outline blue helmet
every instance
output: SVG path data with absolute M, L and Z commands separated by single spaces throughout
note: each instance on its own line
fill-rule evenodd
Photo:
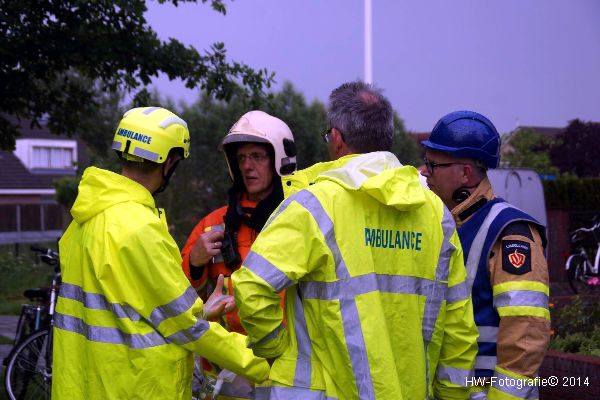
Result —
M 446 115 L 439 120 L 433 129 L 429 138 L 421 143 L 425 148 L 450 154 L 456 157 L 461 157 L 479 160 L 488 168 L 497 168 L 499 163 L 500 138 L 498 133 L 492 122 L 482 115 L 472 111 L 456 111 Z

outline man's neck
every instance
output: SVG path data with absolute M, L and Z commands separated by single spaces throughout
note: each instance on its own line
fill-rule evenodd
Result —
M 468 213 L 471 207 L 476 207 L 480 204 L 482 199 L 486 201 L 492 200 L 495 196 L 491 184 L 486 176 L 475 189 L 471 193 L 469 197 L 464 201 L 455 206 L 451 211 L 456 223 L 457 228 L 470 218 L 476 210 L 472 213 Z
M 160 182 L 157 182 L 157 176 L 154 174 L 143 174 L 138 171 L 131 169 L 127 168 L 123 168 L 122 175 L 138 183 L 143 186 L 151 193 L 157 189 L 160 185 Z

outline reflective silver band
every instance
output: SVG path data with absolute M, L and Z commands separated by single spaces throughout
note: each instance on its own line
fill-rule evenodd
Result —
M 446 286 L 442 289 L 436 284 L 428 294 L 427 294 L 423 318 L 422 332 L 424 343 L 424 360 L 426 376 L 426 399 L 429 399 L 429 389 L 430 375 L 428 353 L 428 346 L 432 338 L 436 323 L 443 299 L 446 297 Z M 447 281 L 449 274 L 450 259 L 456 247 L 449 242 L 456 228 L 453 216 L 445 206 L 443 206 L 444 214 L 441 223 L 444 236 L 436 269 L 436 282 L 443 281 Z
M 270 333 L 257 342 L 255 343 L 249 343 L 248 346 L 250 348 L 273 339 L 277 338 L 279 332 L 283 330 L 284 328 L 283 323 L 282 323 Z
M 494 370 L 496 366 L 497 360 L 496 356 L 481 356 L 477 355 L 475 359 L 474 369 L 485 369 Z
M 159 127 L 163 128 L 163 129 L 168 127 L 169 126 L 174 124 L 178 124 L 183 126 L 186 128 L 188 127 L 186 122 L 182 119 L 175 115 L 173 115 L 164 119 L 159 123 Z
M 166 338 L 156 331 L 151 332 L 147 334 L 134 334 L 124 332 L 117 328 L 104 327 L 89 325 L 79 318 L 62 314 L 57 312 L 54 317 L 54 323 L 55 327 L 82 335 L 88 340 L 94 342 L 125 345 L 131 348 L 139 349 L 153 347 L 166 344 L 173 342 L 181 345 L 198 340 L 210 327 L 209 323 L 204 320 L 198 320 L 192 327 L 175 333 Z
M 504 393 L 523 399 L 539 399 L 539 393 L 538 386 L 534 384 L 529 385 L 523 381 L 518 383 L 517 382 L 519 379 L 503 374 L 495 370 L 494 376 L 498 379 L 492 379 L 492 387 Z M 508 385 L 511 383 L 516 383 L 513 385 Z
M 311 390 L 307 388 L 296 387 L 272 386 L 270 387 L 256 387 L 255 400 L 288 400 L 292 399 L 303 400 L 336 400 L 335 398 L 329 397 L 322 391 Z
M 198 319 L 192 327 L 185 329 L 179 331 L 167 337 L 168 340 L 181 345 L 196 341 L 202 337 L 210 327 L 209 321 Z
M 496 308 L 500 307 L 515 306 L 527 306 L 548 308 L 548 296 L 543 292 L 527 290 L 511 290 L 494 296 L 493 303 Z
M 473 375 L 473 371 L 449 367 L 438 365 L 436 372 L 436 376 L 438 380 L 445 380 L 457 385 L 463 386 L 467 386 L 467 380 L 472 379 Z
M 80 286 L 64 282 L 61 286 L 59 297 L 77 301 L 81 303 L 87 308 L 107 311 L 111 312 L 118 318 L 127 318 L 133 321 L 139 321 L 145 318 L 128 305 L 122 305 L 118 303 L 109 303 L 105 296 L 101 294 L 85 292 Z M 188 311 L 199 297 L 193 288 L 189 286 L 184 293 L 170 303 L 155 308 L 150 315 L 149 320 L 154 327 L 158 327 L 164 320 L 175 317 Z
M 312 349 L 305 318 L 303 306 L 301 299 L 297 294 L 294 299 L 294 323 L 298 349 L 295 370 L 294 385 L 301 387 L 311 387 L 311 376 L 312 368 L 311 359 Z
M 302 190 L 294 195 L 296 201 L 306 209 L 311 215 L 318 225 L 321 232 L 333 256 L 336 269 L 336 275 L 338 279 L 345 279 L 350 278 L 348 270 L 336 240 L 333 222 L 329 216 L 325 211 L 321 204 L 314 194 L 306 190 Z
M 477 340 L 479 342 L 489 342 L 496 343 L 497 341 L 497 337 L 499 328 L 494 326 L 477 326 L 478 332 L 479 332 L 479 336 Z
M 291 280 L 275 266 L 259 254 L 252 251 L 250 251 L 243 263 L 243 265 L 252 271 L 268 283 L 278 293 L 287 288 L 293 285 L 293 281 Z
M 149 107 L 142 112 L 142 113 L 146 115 L 148 115 L 153 112 L 161 108 L 159 107 Z
M 150 161 L 157 162 L 159 158 L 159 154 L 148 150 L 137 147 L 133 150 L 133 155 L 141 157 Z
M 451 304 L 468 299 L 471 295 L 471 289 L 470 289 L 467 280 L 459 284 L 452 287 L 449 287 L 446 296 L 446 300 L 448 304 Z
M 486 400 L 487 398 L 487 392 L 485 389 L 483 390 L 472 392 L 470 393 L 469 400 Z
M 344 279 L 349 277 L 348 271 L 336 241 L 335 236 L 333 223 L 314 194 L 306 190 L 302 190 L 287 198 L 271 216 L 265 225 L 264 229 L 281 213 L 294 201 L 298 203 L 309 212 L 317 224 L 333 256 L 336 267 L 336 275 L 338 279 Z
M 113 141 L 111 148 L 111 149 L 119 151 L 121 151 L 121 145 L 123 145 L 119 142 L 115 141 Z
M 421 295 L 425 296 L 433 292 L 442 299 L 446 284 L 442 282 L 436 282 L 424 278 L 408 276 L 377 274 L 372 272 L 367 274 L 352 277 L 345 280 L 330 282 L 300 281 L 299 284 L 303 298 L 308 299 L 331 300 L 352 299 L 356 296 L 376 291 L 384 293 L 409 294 Z
M 62 283 L 60 289 L 59 297 L 77 301 L 83 304 L 85 308 L 110 311 L 118 318 L 127 318 L 134 322 L 144 319 L 141 315 L 131 307 L 127 305 L 123 305 L 116 303 L 109 303 L 103 295 L 95 293 L 87 293 L 79 286 L 68 283 Z
M 165 305 L 156 307 L 151 313 L 149 319 L 153 326 L 157 327 L 165 320 L 182 314 L 189 310 L 198 299 L 198 295 L 194 288 L 189 285 L 185 292 L 177 298 Z
M 154 347 L 167 344 L 167 340 L 162 336 L 158 332 L 154 331 L 144 335 L 140 334 L 131 334 L 123 332 L 116 328 L 101 327 L 86 324 L 83 320 L 78 318 L 61 314 L 57 312 L 54 316 L 54 326 L 60 329 L 80 334 L 88 340 L 93 342 L 125 345 L 130 348 L 139 349 Z
M 483 246 L 486 239 L 489 228 L 497 216 L 505 209 L 511 207 L 508 203 L 504 202 L 493 204 L 485 219 L 481 225 L 471 245 L 466 263 L 467 275 L 468 275 L 467 279 L 469 283 L 469 288 L 472 288 L 478 268 L 479 261 L 482 255 Z
M 358 391 L 359 399 L 375 399 L 375 397 L 373 385 L 366 347 L 362 330 L 360 319 L 356 305 L 356 300 L 340 300 L 340 307 L 346 343 L 352 366 Z

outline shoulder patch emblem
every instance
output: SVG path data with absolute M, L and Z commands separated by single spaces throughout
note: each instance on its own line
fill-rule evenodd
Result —
M 521 275 L 531 271 L 531 254 L 530 245 L 528 242 L 516 240 L 502 240 L 502 267 L 504 271 L 516 275 Z

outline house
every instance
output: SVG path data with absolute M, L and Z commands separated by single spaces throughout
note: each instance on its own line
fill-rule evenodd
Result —
M 520 126 L 512 131 L 502 136 L 502 141 L 500 151 L 501 158 L 505 156 L 510 153 L 515 151 L 514 147 L 510 143 L 512 137 L 516 134 L 524 131 L 533 132 L 541 136 L 546 138 L 553 139 L 558 137 L 564 132 L 566 128 L 547 127 L 533 126 Z
M 78 166 L 83 162 L 84 152 L 80 151 L 81 146 L 76 139 L 53 135 L 44 127 L 30 127 L 28 123 L 21 123 L 20 128 L 21 135 L 16 139 L 16 149 L 12 151 L 0 151 L 0 244 L 44 242 L 54 242 L 61 236 L 67 223 L 66 210 L 55 199 L 55 191 L 53 180 L 65 176 L 75 176 Z

